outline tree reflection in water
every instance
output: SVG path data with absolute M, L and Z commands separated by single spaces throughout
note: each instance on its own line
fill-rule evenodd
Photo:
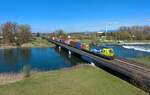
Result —
M 5 63 L 11 65 L 15 65 L 15 63 L 16 63 L 19 56 L 18 51 L 17 49 L 4 49 L 3 52 L 3 57 L 5 61 Z
M 23 65 L 21 66 L 22 68 L 22 72 L 26 75 L 24 76 L 29 76 L 30 74 L 30 67 L 29 62 L 31 55 L 31 49 L 27 48 L 16 48 L 14 49 L 4 49 L 2 53 L 3 53 L 2 56 L 3 54 L 3 59 L 4 59 L 6 64 L 13 66 L 16 66 L 16 63 L 22 63 L 19 65 Z
M 22 65 L 22 72 L 24 73 L 24 77 L 29 77 L 30 75 L 30 65 L 28 61 L 30 60 L 31 54 L 31 49 L 27 48 L 21 48 L 19 51 L 19 55 L 21 56 L 23 64 Z

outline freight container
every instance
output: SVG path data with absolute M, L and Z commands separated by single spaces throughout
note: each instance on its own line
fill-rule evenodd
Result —
M 76 45 L 76 41 L 70 41 L 70 46 L 75 47 Z
M 58 38 L 54 38 L 54 41 L 58 41 Z
M 92 43 L 90 43 L 89 46 L 89 50 L 94 53 L 99 54 L 101 50 L 101 48 L 100 48 L 96 45 Z
M 79 49 L 82 49 L 82 45 L 81 42 L 77 42 L 75 47 Z
M 57 41 L 60 42 L 61 42 L 61 39 L 57 38 Z
M 65 44 L 68 45 L 70 45 L 70 40 L 65 40 Z
M 101 50 L 97 48 L 90 48 L 90 51 L 97 54 L 101 54 L 100 53 Z
M 89 48 L 92 49 L 93 48 L 97 48 L 98 46 L 94 43 L 93 42 L 89 44 Z
M 55 40 L 55 37 L 52 37 L 52 40 Z
M 65 39 L 63 38 L 61 38 L 61 43 L 65 44 Z
M 89 50 L 89 45 L 85 43 L 82 43 L 82 49 L 85 50 Z

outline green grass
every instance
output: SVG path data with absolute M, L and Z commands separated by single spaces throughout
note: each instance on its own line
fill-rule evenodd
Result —
M 103 70 L 89 66 L 85 65 L 87 66 L 80 66 L 69 69 L 67 69 L 42 73 L 37 73 L 26 79 L 19 82 L 14 83 L 6 85 L 0 86 L 0 95 L 147 95 L 146 93 L 122 80 L 103 71 Z
M 99 44 L 118 44 L 118 42 L 114 40 L 100 40 L 95 43 Z M 91 43 L 92 40 L 88 39 L 90 40 L 87 39 L 86 40 L 82 40 L 80 41 L 87 44 Z
M 133 60 L 146 65 L 149 66 L 150 66 L 150 56 L 147 56 L 143 57 L 134 58 L 130 59 Z
M 50 47 L 55 45 L 51 43 L 46 40 L 41 38 L 42 37 L 38 37 L 34 38 L 28 43 L 23 44 L 22 47 Z

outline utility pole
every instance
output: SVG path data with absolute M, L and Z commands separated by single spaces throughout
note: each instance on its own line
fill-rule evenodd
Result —
M 107 35 L 106 34 L 108 30 L 107 23 L 105 26 L 105 41 L 107 39 Z
M 110 26 L 110 24 L 106 24 L 105 29 L 105 34 L 106 40 L 107 38 L 108 26 Z

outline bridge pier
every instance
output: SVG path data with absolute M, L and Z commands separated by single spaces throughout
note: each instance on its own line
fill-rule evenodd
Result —
M 70 56 L 72 53 L 69 49 L 68 52 Z
M 61 51 L 61 46 L 59 46 L 59 51 Z
M 90 62 L 91 65 L 94 66 L 95 66 L 94 62 Z
M 71 58 L 71 56 L 72 52 L 69 50 L 68 49 L 69 58 Z

